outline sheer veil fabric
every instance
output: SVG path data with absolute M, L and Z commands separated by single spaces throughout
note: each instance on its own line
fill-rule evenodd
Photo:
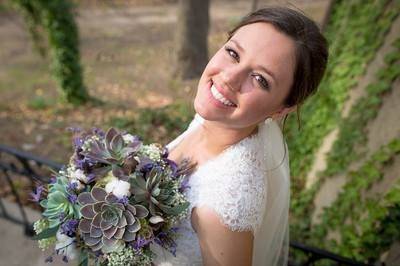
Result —
M 259 126 L 265 128 L 261 130 L 261 137 L 264 143 L 265 164 L 267 200 L 261 225 L 259 231 L 255 236 L 253 254 L 253 266 L 264 265 L 279 266 L 288 264 L 289 235 L 289 226 L 288 222 L 290 193 L 290 182 L 289 159 L 287 146 L 278 123 L 270 118 L 269 118 Z
M 262 216 L 260 225 L 254 233 L 254 238 L 252 266 L 280 266 L 287 265 L 288 259 L 289 236 L 288 223 L 288 219 L 290 192 L 290 180 L 289 163 L 287 146 L 278 123 L 270 118 L 258 125 L 258 136 L 261 141 L 260 149 L 264 149 L 260 153 L 264 157 L 260 159 L 265 181 L 266 201 L 264 205 L 265 209 L 260 211 Z M 169 148 L 174 147 L 190 132 L 202 124 L 204 120 L 200 115 L 196 114 L 194 119 L 187 130 L 166 146 Z

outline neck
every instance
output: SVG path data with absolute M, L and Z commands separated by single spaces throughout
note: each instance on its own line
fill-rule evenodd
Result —
M 245 128 L 231 128 L 224 126 L 217 122 L 205 120 L 197 134 L 197 143 L 203 147 L 211 154 L 216 155 L 218 154 L 230 146 L 251 135 L 256 133 L 258 128 L 256 124 Z

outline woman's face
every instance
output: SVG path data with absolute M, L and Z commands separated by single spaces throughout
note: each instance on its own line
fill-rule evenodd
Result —
M 285 107 L 283 103 L 289 93 L 293 80 L 295 64 L 295 44 L 291 38 L 278 31 L 270 24 L 262 22 L 258 22 L 241 27 L 223 47 L 217 51 L 207 65 L 200 79 L 194 105 L 196 112 L 207 120 L 220 122 L 232 128 L 243 128 L 255 125 L 268 117 L 276 117 L 288 113 L 292 108 Z

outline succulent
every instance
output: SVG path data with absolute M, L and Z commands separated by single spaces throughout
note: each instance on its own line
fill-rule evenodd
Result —
M 164 212 L 170 215 L 177 215 L 182 212 L 188 207 L 189 203 L 185 202 L 182 204 L 176 205 L 175 202 L 176 189 L 172 182 L 164 182 L 164 174 L 161 170 L 154 166 L 152 169 L 142 176 L 136 176 L 130 179 L 134 196 L 135 201 L 144 205 L 148 208 L 150 212 L 153 216 L 158 217 Z M 154 219 L 150 219 L 151 223 Z M 158 211 L 161 210 L 162 212 Z
M 112 170 L 113 170 L 115 176 L 128 175 L 134 171 L 136 166 L 138 163 L 135 159 L 133 155 L 138 152 L 140 148 L 142 143 L 138 140 L 132 141 L 134 142 L 125 143 L 122 134 L 113 128 L 110 128 L 107 132 L 104 139 L 95 139 L 90 142 L 89 152 L 82 152 L 83 155 L 90 159 L 104 164 L 113 166 Z
M 81 193 L 78 197 L 78 202 L 84 206 L 80 210 L 82 218 L 79 224 L 79 229 L 85 243 L 94 251 L 102 250 L 105 253 L 116 251 L 122 246 L 124 242 L 129 242 L 135 240 L 136 234 L 141 228 L 139 218 L 145 218 L 148 214 L 148 210 L 144 207 L 140 205 L 123 204 L 118 202 L 118 198 L 111 193 L 107 193 L 103 188 L 95 187 L 89 192 Z
M 55 183 L 49 185 L 49 187 L 47 199 L 41 201 L 40 204 L 45 210 L 43 214 L 48 220 L 50 224 L 49 227 L 54 227 L 60 224 L 64 219 L 71 218 L 80 218 L 79 207 L 78 205 L 73 203 L 69 201 L 70 194 L 67 192 L 68 180 L 65 176 L 58 176 Z

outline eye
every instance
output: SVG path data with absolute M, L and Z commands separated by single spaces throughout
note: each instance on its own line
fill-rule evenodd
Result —
M 225 49 L 226 51 L 229 55 L 231 57 L 237 61 L 238 63 L 240 59 L 240 58 L 237 52 L 233 49 L 229 47 L 225 46 Z
M 259 74 L 252 74 L 252 75 L 255 79 L 261 86 L 263 88 L 267 90 L 270 90 L 269 82 L 261 75 Z

